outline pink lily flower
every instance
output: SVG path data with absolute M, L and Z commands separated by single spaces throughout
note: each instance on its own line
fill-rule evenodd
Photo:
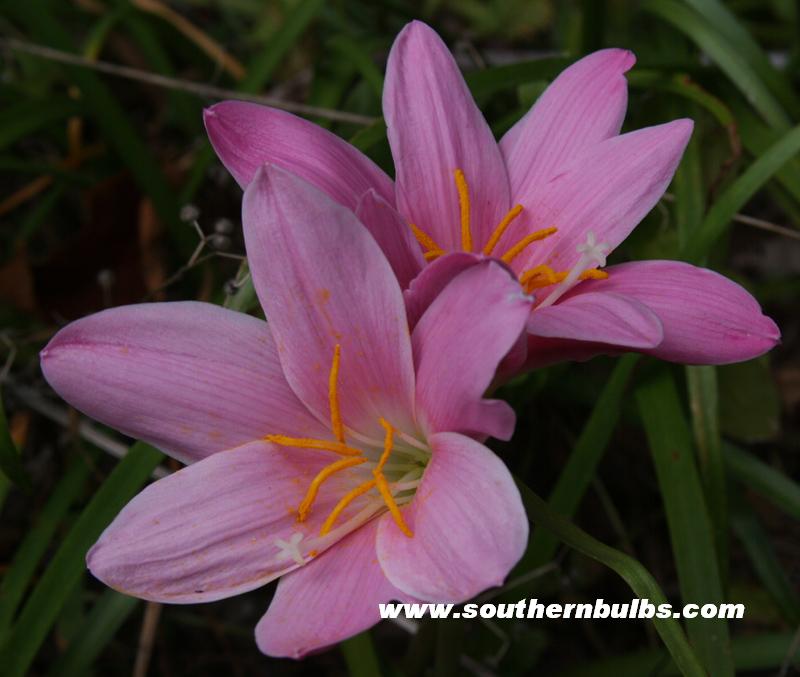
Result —
M 714 272 L 677 261 L 643 261 L 605 267 L 606 259 L 660 199 L 671 180 L 694 126 L 688 118 L 620 134 L 627 103 L 626 73 L 636 60 L 628 50 L 606 49 L 587 56 L 562 72 L 525 116 L 497 142 L 468 89 L 451 54 L 436 33 L 422 22 L 412 22 L 398 35 L 388 59 L 383 106 L 396 172 L 396 182 L 356 149 L 329 132 L 289 114 L 253 104 L 231 101 L 212 106 L 205 114 L 206 129 L 219 157 L 243 188 L 263 162 L 275 163 L 315 184 L 341 204 L 356 211 L 384 251 L 405 291 L 411 325 L 452 275 L 489 256 L 505 262 L 536 301 L 527 325 L 528 355 L 517 351 L 516 366 L 531 367 L 557 361 L 632 350 L 683 363 L 721 364 L 749 359 L 767 351 L 779 341 L 780 331 L 744 288 Z
M 244 195 L 243 219 L 251 272 L 269 323 L 212 305 L 194 302 L 145 304 L 111 309 L 72 323 L 60 331 L 41 354 L 44 374 L 56 391 L 81 411 L 134 437 L 149 441 L 189 466 L 147 487 L 124 508 L 86 557 L 92 573 L 109 586 L 136 597 L 170 603 L 208 602 L 252 590 L 281 577 L 271 605 L 255 629 L 258 647 L 269 655 L 299 657 L 357 633 L 379 621 L 378 603 L 394 599 L 459 602 L 500 583 L 525 550 L 529 527 L 517 488 L 502 461 L 478 441 L 488 435 L 507 439 L 513 431 L 514 413 L 506 403 L 482 399 L 499 363 L 523 332 L 532 302 L 505 268 L 489 260 L 454 277 L 410 331 L 400 286 L 381 250 L 354 214 L 303 180 L 273 165 L 259 170 Z

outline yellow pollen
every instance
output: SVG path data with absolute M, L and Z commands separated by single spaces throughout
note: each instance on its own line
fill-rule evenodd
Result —
M 557 232 L 557 228 L 552 227 L 543 229 L 527 235 L 510 248 L 506 253 L 502 255 L 501 260 L 506 263 L 509 264 L 532 243 L 538 241 L 545 239 Z
M 568 275 L 568 271 L 557 272 L 547 265 L 539 265 L 522 273 L 519 278 L 520 283 L 527 293 L 531 293 L 533 290 L 549 286 L 563 281 Z M 582 280 L 593 279 L 597 280 L 606 279 L 610 276 L 606 271 L 595 269 L 589 269 L 582 272 L 578 279 Z
M 384 443 L 384 449 L 374 472 L 382 473 L 383 468 L 389 457 L 393 448 L 393 438 L 394 430 L 391 424 L 382 417 L 379 420 L 381 425 L 386 431 Z
M 397 525 L 404 534 L 409 537 L 413 537 L 413 533 L 405 522 L 399 508 L 396 503 L 383 474 L 375 470 L 375 480 L 377 487 L 393 518 Z
M 342 470 L 365 463 L 368 459 L 364 457 L 358 458 L 345 458 L 335 462 L 322 469 L 312 481 L 304 498 L 300 504 L 297 511 L 298 512 L 297 521 L 301 522 L 305 521 L 316 498 L 320 487 L 324 481 L 334 474 Z
M 337 391 L 337 384 L 341 352 L 341 348 L 340 344 L 335 344 L 334 355 L 329 377 L 329 399 L 332 430 L 336 438 L 340 443 L 344 444 L 345 440 L 344 431 L 339 405 Z
M 326 535 L 331 529 L 335 521 L 345 508 L 355 499 L 372 489 L 376 484 L 376 480 L 369 480 L 350 491 L 339 501 L 323 524 L 320 531 L 320 536 Z
M 486 256 L 490 255 L 511 222 L 523 211 L 523 207 L 518 204 L 511 209 L 502 219 L 493 232 L 482 251 Z
M 429 262 L 438 258 L 444 254 L 444 251 L 440 250 L 430 250 L 423 254 L 424 259 Z
M 438 252 L 443 253 L 443 249 L 435 242 L 431 236 L 411 222 L 410 226 L 415 237 L 422 247 L 425 248 L 426 252 Z
M 361 456 L 361 451 L 339 442 L 321 440 L 310 438 L 297 438 L 281 435 L 274 435 L 270 434 L 265 436 L 263 439 L 285 447 L 299 447 L 319 450 L 330 451 L 345 456 Z
M 469 188 L 464 173 L 461 169 L 456 169 L 454 173 L 455 180 L 459 197 L 461 228 L 462 249 L 467 252 L 472 252 L 472 238 L 470 228 L 470 207 Z

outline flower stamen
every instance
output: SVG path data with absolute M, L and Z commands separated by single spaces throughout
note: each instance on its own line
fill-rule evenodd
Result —
M 565 278 L 559 282 L 555 289 L 550 293 L 537 308 L 547 307 L 553 304 L 577 282 L 581 279 L 588 279 L 584 275 L 589 269 L 606 266 L 606 256 L 611 248 L 606 242 L 597 242 L 593 231 L 588 231 L 586 235 L 586 241 L 577 246 L 576 250 L 580 255 L 579 259 L 569 271 Z M 595 273 L 589 273 L 588 277 L 601 280 L 603 275 L 608 276 L 602 270 Z M 592 277 L 600 273 L 600 277 Z
M 318 493 L 319 489 L 323 482 L 334 474 L 348 468 L 363 464 L 368 460 L 365 456 L 357 458 L 345 458 L 335 462 L 322 469 L 312 481 L 303 500 L 300 504 L 297 511 L 297 522 L 305 522 Z
M 549 227 L 530 234 L 524 237 L 511 247 L 502 255 L 501 260 L 506 263 L 509 264 L 531 244 L 534 242 L 548 238 L 557 232 L 557 228 L 553 227 Z
M 444 250 L 434 241 L 432 237 L 416 225 L 410 222 L 410 226 L 415 237 L 421 246 L 428 252 L 443 252 Z
M 332 430 L 336 438 L 340 443 L 344 444 L 345 440 L 344 431 L 338 399 L 337 384 L 341 352 L 341 348 L 340 344 L 335 344 L 334 355 L 329 377 L 329 400 Z
M 355 499 L 371 490 L 376 484 L 376 480 L 372 479 L 358 486 L 349 492 L 339 501 L 323 524 L 320 531 L 320 536 L 325 536 L 331 529 L 336 520 L 346 507 Z
M 482 251 L 486 256 L 490 255 L 502 236 L 510 224 L 523 210 L 523 206 L 518 204 L 509 210 L 494 230 Z
M 270 434 L 263 437 L 264 440 L 274 443 L 280 446 L 306 448 L 318 450 L 330 451 L 345 456 L 359 456 L 362 452 L 345 444 L 338 442 L 308 438 L 298 438 L 281 435 Z
M 470 227 L 470 207 L 469 188 L 464 173 L 461 169 L 455 169 L 454 174 L 455 180 L 459 198 L 461 229 L 461 233 L 462 249 L 467 252 L 472 252 L 472 237 Z

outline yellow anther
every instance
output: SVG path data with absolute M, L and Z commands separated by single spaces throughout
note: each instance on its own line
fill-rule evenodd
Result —
M 337 518 L 348 505 L 354 500 L 372 489 L 376 484 L 376 480 L 369 480 L 350 491 L 339 501 L 323 524 L 320 531 L 320 536 L 326 535 L 331 529 Z
M 461 169 L 455 169 L 454 174 L 455 180 L 459 198 L 461 226 L 461 231 L 462 249 L 467 252 L 472 252 L 472 239 L 470 227 L 470 207 L 469 188 L 464 173 Z
M 520 283 L 528 294 L 534 290 L 556 284 L 566 279 L 569 273 L 566 271 L 557 272 L 547 265 L 539 265 L 522 273 L 519 277 Z M 588 269 L 580 274 L 578 279 L 583 280 L 592 279 L 599 280 L 608 278 L 609 274 L 604 271 L 596 269 Z
M 490 255 L 511 222 L 522 212 L 523 208 L 521 205 L 516 205 L 504 216 L 493 232 L 482 251 L 486 255 Z
M 605 271 L 597 269 L 589 269 L 584 271 L 583 271 L 579 277 L 579 279 L 583 280 L 592 279 L 598 280 L 607 279 L 610 275 Z
M 407 525 L 397 504 L 396 503 L 385 478 L 382 474 L 376 473 L 375 483 L 394 520 L 397 525 L 404 534 L 409 537 L 413 537 L 413 533 Z
M 378 420 L 386 432 L 384 442 L 384 449 L 377 465 L 373 472 L 382 473 L 383 468 L 386 463 L 393 448 L 393 439 L 394 429 L 392 425 L 382 417 Z
M 323 482 L 334 474 L 342 470 L 365 463 L 368 459 L 364 457 L 358 458 L 348 458 L 342 459 L 331 464 L 322 469 L 312 481 L 303 500 L 298 507 L 298 515 L 297 520 L 301 522 L 305 521 L 315 500 L 318 493 L 319 489 Z
M 557 232 L 557 228 L 551 226 L 550 228 L 542 229 L 524 237 L 509 249 L 506 253 L 502 255 L 501 260 L 509 264 L 532 243 L 538 241 L 545 239 Z
M 443 252 L 443 249 L 435 242 L 431 236 L 411 222 L 410 226 L 415 237 L 422 247 L 428 252 Z
M 425 260 L 429 262 L 438 258 L 444 254 L 444 251 L 440 250 L 429 250 L 431 251 L 424 252 L 423 256 Z
M 262 439 L 286 447 L 298 447 L 318 450 L 329 451 L 345 456 L 357 456 L 361 455 L 361 451 L 339 442 L 315 439 L 311 438 L 298 438 L 281 435 L 267 435 Z
M 329 377 L 329 399 L 332 430 L 336 438 L 340 443 L 344 444 L 345 440 L 344 430 L 339 406 L 337 390 L 337 384 L 341 352 L 341 348 L 340 344 L 335 344 L 334 355 Z

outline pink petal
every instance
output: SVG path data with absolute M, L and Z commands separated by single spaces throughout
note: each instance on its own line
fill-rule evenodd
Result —
M 352 213 L 307 182 L 273 165 L 262 168 L 244 194 L 243 212 L 244 234 L 255 286 L 267 315 L 287 381 L 305 404 L 322 419 L 329 416 L 328 376 L 337 343 L 341 348 L 338 390 L 344 424 L 380 441 L 384 435 L 378 419 L 383 416 L 399 429 L 412 430 L 414 375 L 410 341 L 401 290 L 391 268 L 374 239 Z
M 454 177 L 455 169 L 463 170 L 470 189 L 473 251 L 479 251 L 510 206 L 509 189 L 504 163 L 491 131 L 474 101 L 452 56 L 437 34 L 425 24 L 415 21 L 407 25 L 396 39 L 389 56 L 383 98 L 384 115 L 387 122 L 389 140 L 395 162 L 398 210 L 410 221 L 427 233 L 446 251 L 462 249 L 459 200 Z
M 217 451 L 239 445 L 275 432 L 300 436 L 319 435 L 324 429 L 299 401 L 284 378 L 269 329 L 263 321 L 210 304 L 181 302 L 134 305 L 107 310 L 71 323 L 59 332 L 41 353 L 42 369 L 49 383 L 68 402 L 86 414 L 133 437 L 148 441 L 188 464 Z
M 418 419 L 427 435 L 437 432 L 451 431 L 474 435 L 489 435 L 508 440 L 513 433 L 515 418 L 513 410 L 504 402 L 482 399 L 492 381 L 499 363 L 518 341 L 530 313 L 533 298 L 523 294 L 519 284 L 506 269 L 491 259 L 462 272 L 449 283 L 426 311 L 413 331 L 412 342 L 417 373 L 416 396 Z
M 94 575 L 109 586 L 130 595 L 151 600 L 174 603 L 205 602 L 232 596 L 261 586 L 283 574 L 302 565 L 369 519 L 369 514 L 347 521 L 364 508 L 369 498 L 357 499 L 339 520 L 340 526 L 323 537 L 318 536 L 322 523 L 344 493 L 361 481 L 356 468 L 339 472 L 324 483 L 306 521 L 298 524 L 295 511 L 314 476 L 332 460 L 333 454 L 294 448 L 285 450 L 265 442 L 254 442 L 235 449 L 217 453 L 148 486 L 122 510 L 87 555 L 87 564 Z M 296 552 L 288 546 L 296 533 L 301 535 Z
M 375 545 L 378 520 L 373 520 L 348 536 L 307 565 L 282 577 L 269 608 L 256 627 L 256 638 L 261 651 L 269 656 L 299 658 L 310 652 L 330 646 L 371 627 L 380 620 L 378 604 L 395 600 L 407 600 L 407 596 L 390 584 L 377 561 Z
M 389 582 L 407 594 L 424 600 L 459 603 L 491 587 L 501 585 L 508 573 L 524 552 L 528 536 L 528 523 L 519 493 L 509 472 L 501 460 L 483 445 L 455 433 L 439 433 L 430 438 L 433 454 L 413 502 L 403 509 L 403 516 L 414 535 L 410 538 L 403 534 L 388 513 L 380 518 L 377 539 L 378 559 Z
M 411 283 L 404 293 L 409 326 L 413 328 L 430 305 L 450 282 L 455 277 L 465 270 L 483 261 L 483 256 L 464 252 L 453 252 L 440 257 L 429 263 Z
M 224 101 L 204 110 L 204 120 L 209 138 L 220 159 L 243 189 L 247 187 L 258 169 L 265 163 L 276 164 L 294 173 L 315 185 L 335 200 L 351 209 L 355 209 L 359 197 L 368 190 L 373 189 L 385 199 L 393 204 L 394 193 L 392 182 L 386 174 L 366 156 L 336 135 L 303 119 L 286 112 L 252 103 L 237 101 Z
M 544 184 L 577 155 L 596 143 L 619 133 L 627 106 L 627 83 L 623 74 L 635 64 L 635 57 L 630 51 L 619 49 L 604 49 L 584 57 L 562 72 L 545 91 L 526 115 L 504 135 L 500 143 L 510 180 L 512 196 L 527 195 Z
M 524 363 L 515 373 L 524 372 L 562 362 L 569 361 L 583 362 L 599 355 L 619 355 L 629 350 L 623 347 L 588 341 L 540 337 L 529 334 L 527 344 L 527 358 Z M 510 373 L 505 376 L 510 377 L 514 373 Z
M 631 348 L 654 348 L 663 340 L 663 330 L 658 316 L 642 302 L 634 298 L 600 289 L 594 292 L 581 289 L 581 293 L 563 299 L 554 305 L 532 311 L 527 327 L 529 334 L 542 337 L 598 342 Z
M 393 269 L 402 289 L 406 289 L 411 282 L 425 265 L 421 249 L 409 226 L 396 210 L 371 189 L 361 197 L 356 210 L 356 215 L 374 237 Z
M 780 331 L 772 319 L 762 314 L 760 306 L 750 293 L 734 282 L 712 271 L 676 261 L 642 261 L 608 267 L 609 279 L 601 281 L 587 281 L 584 286 L 587 292 L 623 294 L 646 305 L 660 318 L 664 331 L 663 341 L 648 353 L 665 360 L 694 364 L 722 364 L 752 359 L 770 350 L 780 340 Z
M 559 228 L 556 234 L 528 248 L 528 255 L 517 258 L 515 270 L 545 263 L 556 270 L 568 270 L 578 261 L 579 255 L 575 247 L 586 242 L 588 232 L 593 232 L 598 242 L 604 242 L 612 250 L 623 241 L 660 198 L 670 182 L 691 134 L 693 122 L 683 119 L 657 126 L 646 128 L 608 139 L 577 156 L 570 165 L 543 187 L 536 188 L 529 199 L 520 195 L 520 202 L 527 208 L 517 221 L 525 224 L 525 232 L 551 226 Z

